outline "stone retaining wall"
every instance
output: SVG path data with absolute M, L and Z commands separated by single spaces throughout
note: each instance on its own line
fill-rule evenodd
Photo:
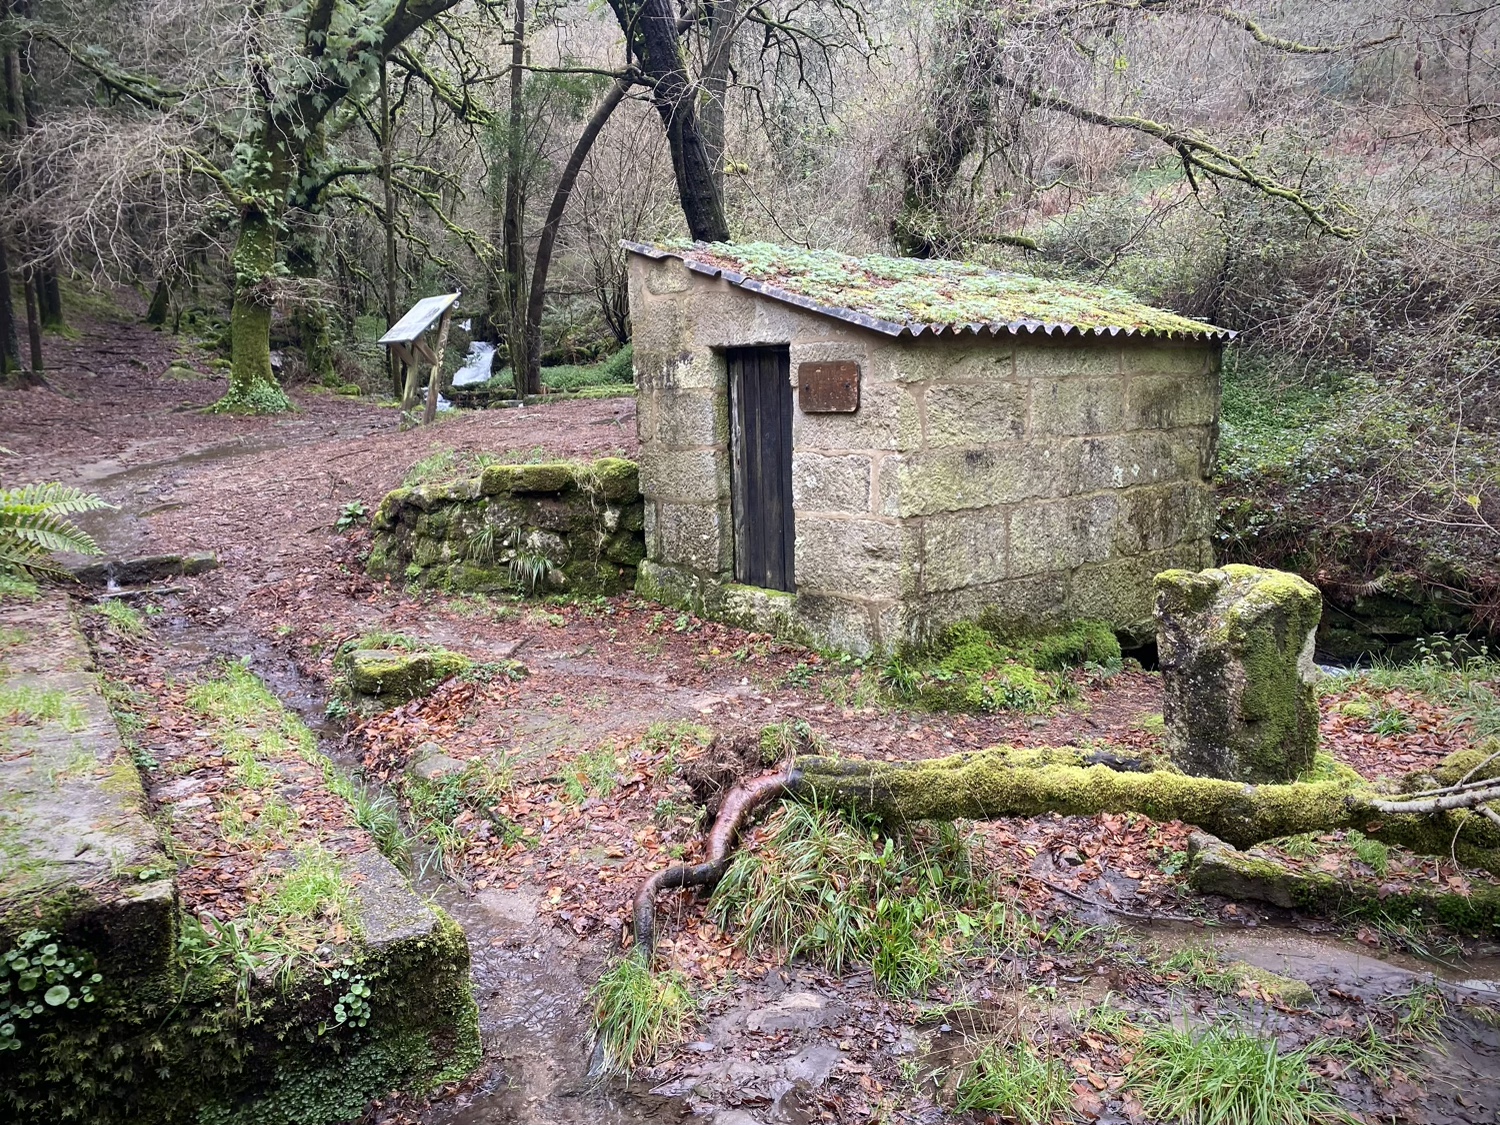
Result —
M 424 582 L 459 591 L 491 591 L 616 593 L 631 588 L 644 553 L 643 512 L 636 464 L 620 458 L 603 458 L 590 464 L 564 462 L 529 465 L 489 465 L 476 478 L 394 490 L 385 497 L 372 521 L 374 540 L 368 568 L 371 575 Z
M 631 257 L 631 292 L 642 491 L 646 499 L 646 558 L 637 587 L 648 596 L 764 626 L 775 625 L 858 654 L 920 639 L 986 609 L 1038 624 L 1093 617 L 1150 634 L 1153 575 L 1168 568 L 1210 566 L 1213 501 L 1209 479 L 1217 434 L 1219 349 L 1215 344 L 1127 339 L 892 338 L 691 272 L 680 260 Z M 805 362 L 854 361 L 862 374 L 857 413 L 793 414 L 796 596 L 734 586 L 726 347 L 789 344 L 793 384 Z
M 179 863 L 216 867 L 214 855 L 170 856 L 148 811 L 141 775 L 125 748 L 65 595 L 50 592 L 29 603 L 0 602 L 0 685 L 11 711 L 0 715 L 0 984 L 0 1121 L 28 1125 L 73 1121 L 104 1125 L 330 1125 L 359 1117 L 369 1100 L 399 1089 L 419 1094 L 461 1077 L 480 1063 L 478 1013 L 472 997 L 466 936 L 441 910 L 424 902 L 394 865 L 373 848 L 342 851 L 339 861 L 352 890 L 344 938 L 296 961 L 289 980 L 280 979 L 273 950 L 250 973 L 242 960 L 182 944 L 185 921 L 178 894 Z M 352 980 L 365 982 L 368 1020 L 339 1022 L 336 1005 Z M 241 919 L 241 941 L 255 928 Z

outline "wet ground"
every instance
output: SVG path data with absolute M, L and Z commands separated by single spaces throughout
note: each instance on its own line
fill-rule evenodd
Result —
M 693 846 L 690 828 L 653 828 L 659 802 L 685 796 L 642 741 L 651 724 L 671 719 L 725 730 L 799 719 L 847 752 L 915 758 L 1001 742 L 1064 743 L 1083 737 L 1128 748 L 1147 742 L 1160 691 L 1145 672 L 1080 685 L 1082 705 L 1046 718 L 909 715 L 874 703 L 858 668 L 830 667 L 806 651 L 624 598 L 588 605 L 542 607 L 468 602 L 374 586 L 359 571 L 360 533 L 335 534 L 339 510 L 356 498 L 371 508 L 413 463 L 437 450 L 590 456 L 635 450 L 630 400 L 569 403 L 453 418 L 428 431 L 397 434 L 394 412 L 317 395 L 300 396 L 301 414 L 278 420 L 217 419 L 179 409 L 213 400 L 220 384 L 153 378 L 150 346 L 106 354 L 95 335 L 65 344 L 55 392 L 7 393 L 4 445 L 18 450 L 5 481 L 56 479 L 87 485 L 120 506 L 90 525 L 110 554 L 213 549 L 225 565 L 206 577 L 173 581 L 138 603 L 157 609 L 150 643 L 178 650 L 188 662 L 241 657 L 311 724 L 338 765 L 376 785 L 397 779 L 414 745 L 434 737 L 461 759 L 503 753 L 516 772 L 517 817 L 537 831 L 528 847 L 473 840 L 453 878 L 425 875 L 423 885 L 467 930 L 488 1057 L 486 1070 L 428 1106 L 395 1101 L 375 1113 L 379 1120 L 470 1123 L 674 1120 L 693 1113 L 723 1124 L 942 1119 L 948 1082 L 975 1034 L 1014 1028 L 1071 1047 L 1081 1081 L 1080 1113 L 1101 1121 L 1139 1120 L 1115 1089 L 1087 1095 L 1091 1048 L 1077 1046 L 1072 1012 L 1101 1001 L 1131 1012 L 1207 1020 L 1230 1011 L 1295 1040 L 1376 1023 L 1387 1029 L 1393 1004 L 1429 986 L 1446 998 L 1437 1047 L 1415 1047 L 1417 1064 L 1383 1082 L 1329 1077 L 1370 1118 L 1492 1123 L 1500 1109 L 1500 1034 L 1492 1020 L 1500 963 L 1482 957 L 1446 968 L 1364 945 L 1327 924 L 1239 904 L 1196 902 L 1165 869 L 1186 835 L 1181 826 L 1152 826 L 1149 834 L 1100 818 L 1001 823 L 987 844 L 1028 908 L 1070 924 L 1104 927 L 1071 954 L 1041 946 L 1023 955 L 964 966 L 946 992 L 921 1005 L 882 997 L 866 972 L 833 975 L 744 954 L 688 900 L 667 904 L 668 953 L 693 979 L 701 1005 L 692 1039 L 627 1086 L 591 1081 L 586 991 L 617 947 L 627 894 L 665 847 Z M 515 657 L 530 675 L 393 715 L 357 731 L 324 718 L 333 650 L 342 639 L 375 627 L 410 632 L 482 658 Z M 1246 964 L 1309 982 L 1317 998 L 1312 1010 L 1163 977 L 1156 966 L 1177 947 L 1205 943 Z M 605 742 L 620 747 L 621 796 L 570 807 L 558 797 L 560 772 Z M 1441 751 L 1415 742 L 1402 751 L 1418 762 Z M 138 333 L 164 357 L 163 337 Z M 1181 918 L 1167 925 L 1141 923 L 1141 916 Z

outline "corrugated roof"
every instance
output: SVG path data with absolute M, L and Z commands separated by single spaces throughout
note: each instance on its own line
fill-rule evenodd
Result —
M 680 258 L 690 269 L 765 296 L 893 336 L 978 334 L 1116 336 L 1227 341 L 1236 333 L 1142 303 L 1121 290 L 1061 280 L 1046 280 L 957 261 L 846 255 L 835 251 L 786 248 L 767 243 L 669 243 L 657 245 L 623 241 L 623 248 L 653 259 Z

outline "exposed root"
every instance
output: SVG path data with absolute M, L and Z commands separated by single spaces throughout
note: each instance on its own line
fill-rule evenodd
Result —
M 692 865 L 678 865 L 659 871 L 646 880 L 634 897 L 632 911 L 635 950 L 649 964 L 656 943 L 655 900 L 659 891 L 697 886 L 710 891 L 722 879 L 732 860 L 732 849 L 745 823 L 755 811 L 770 801 L 791 791 L 797 783 L 798 773 L 794 767 L 759 775 L 735 786 L 722 799 L 717 817 L 708 835 L 705 861 Z

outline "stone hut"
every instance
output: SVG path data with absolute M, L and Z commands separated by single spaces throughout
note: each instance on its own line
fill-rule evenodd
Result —
M 1209 479 L 1217 434 L 1220 349 L 1232 333 L 1140 303 L 1120 291 L 1004 273 L 961 262 L 850 256 L 767 244 L 627 244 L 646 543 L 636 589 L 655 600 L 859 654 L 888 649 L 990 610 L 1003 619 L 1040 625 L 1090 617 L 1150 636 L 1155 573 L 1211 565 L 1213 502 Z

